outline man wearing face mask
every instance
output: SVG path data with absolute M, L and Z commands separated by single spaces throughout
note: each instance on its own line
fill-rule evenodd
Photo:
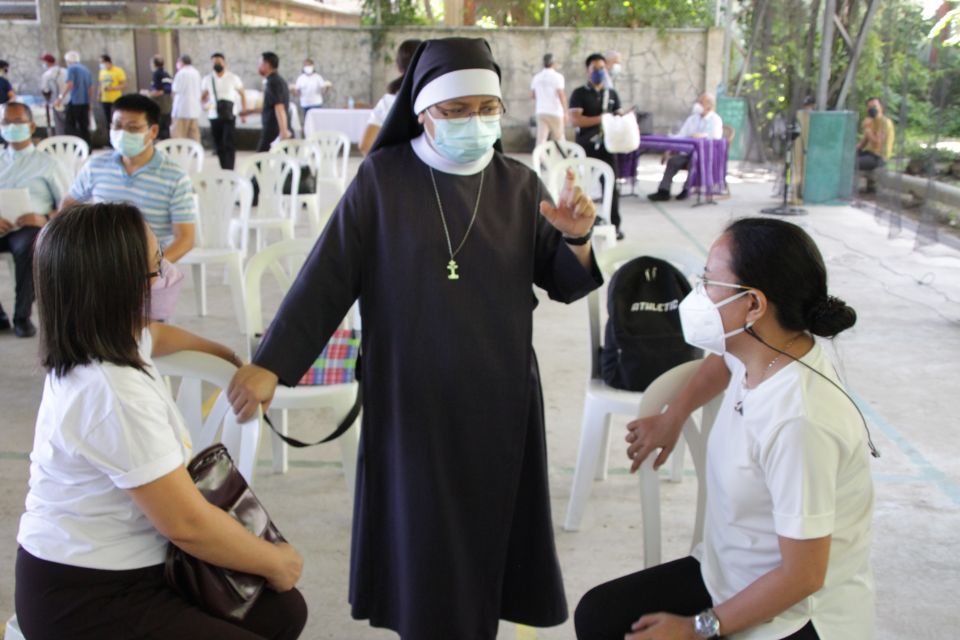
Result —
M 622 73 L 623 69 L 621 53 L 615 50 L 609 50 L 605 55 L 607 66 L 605 80 L 605 87 L 609 89 L 614 89 L 616 80 Z
M 332 88 L 332 83 L 324 79 L 316 70 L 313 60 L 308 58 L 303 61 L 302 72 L 291 89 L 293 95 L 298 97 L 304 119 L 308 110 L 321 107 L 324 101 L 324 95 Z
M 612 155 L 603 145 L 602 114 L 607 113 L 621 114 L 621 103 L 616 91 L 605 87 L 607 65 L 605 57 L 599 53 L 593 53 L 586 59 L 587 83 L 572 92 L 569 102 L 569 113 L 572 124 L 577 128 L 576 143 L 583 147 L 588 157 L 596 158 L 610 165 L 616 175 L 616 164 Z M 611 221 L 616 228 L 618 239 L 623 239 L 623 234 L 620 229 L 619 190 L 614 184 L 611 211 Z
M 236 74 L 227 70 L 225 56 L 221 53 L 214 53 L 211 57 L 213 72 L 203 78 L 201 100 L 207 107 L 207 115 L 209 120 L 218 158 L 222 169 L 233 170 L 235 165 L 235 121 L 238 112 L 242 121 L 246 121 L 244 113 L 248 110 L 242 80 Z
M 723 138 L 723 125 L 722 120 L 715 110 L 715 99 L 711 93 L 702 93 L 692 107 L 692 113 L 685 121 L 676 137 L 685 138 L 705 138 L 717 140 Z M 648 199 L 652 201 L 666 201 L 670 199 L 670 189 L 674 176 L 681 170 L 689 167 L 690 156 L 686 154 L 672 154 L 668 153 L 664 155 L 666 162 L 665 171 L 657 192 L 648 194 Z M 684 200 L 689 196 L 688 192 L 685 188 L 676 196 L 677 200 Z
M 65 208 L 77 202 L 101 202 L 118 201 L 130 203 L 138 207 L 159 241 L 166 259 L 173 264 L 192 248 L 194 243 L 196 211 L 190 180 L 180 167 L 153 147 L 159 132 L 159 106 L 147 96 L 127 93 L 114 103 L 110 140 L 115 153 L 94 156 L 84 165 L 60 208 Z
M 895 135 L 894 126 L 891 120 L 884 115 L 882 102 L 877 97 L 871 97 L 866 101 L 867 111 L 867 116 L 861 124 L 862 136 L 858 146 L 858 170 L 866 172 L 870 172 L 885 165 L 886 161 L 892 154 Z M 867 178 L 867 186 L 864 193 L 872 193 L 876 192 L 875 181 L 871 173 Z
M 269 400 L 277 384 L 295 385 L 358 296 L 363 299 L 363 419 L 354 516 L 350 596 L 353 616 L 418 640 L 494 640 L 500 618 L 535 626 L 559 625 L 567 615 L 551 520 L 540 378 L 531 340 L 534 283 L 556 300 L 570 302 L 602 283 L 589 243 L 596 208 L 569 175 L 556 207 L 531 169 L 500 152 L 501 73 L 485 40 L 448 38 L 422 42 L 414 55 L 383 128 L 286 297 L 252 363 L 238 371 L 227 394 L 241 417 Z
M 99 70 L 100 100 L 106 123 L 112 122 L 112 111 L 114 102 L 121 96 L 128 85 L 127 77 L 123 69 L 113 64 L 110 55 L 104 54 L 100 56 Z
M 37 332 L 30 318 L 34 297 L 32 269 L 34 240 L 50 214 L 54 213 L 69 184 L 69 177 L 61 164 L 48 154 L 37 151 L 31 139 L 36 128 L 29 107 L 19 102 L 8 102 L 1 108 L 0 133 L 9 145 L 0 155 L 0 189 L 28 189 L 33 212 L 23 213 L 13 221 L 0 217 L 0 252 L 9 252 L 14 256 L 15 272 L 15 308 L 12 327 L 18 337 L 31 337 Z M 0 305 L 0 331 L 9 330 L 12 326 L 10 320 Z
M 274 52 L 263 52 L 257 72 L 264 78 L 264 88 L 261 115 L 262 125 L 261 134 L 257 148 L 258 152 L 269 151 L 271 145 L 277 140 L 284 140 L 292 137 L 289 121 L 289 108 L 290 94 L 287 82 L 278 72 L 279 58 Z
M 199 72 L 192 64 L 192 58 L 188 55 L 181 55 L 177 61 L 177 72 L 174 77 L 172 88 L 173 101 L 172 110 L 172 138 L 188 138 L 200 143 L 199 118 L 201 114 L 201 77 Z

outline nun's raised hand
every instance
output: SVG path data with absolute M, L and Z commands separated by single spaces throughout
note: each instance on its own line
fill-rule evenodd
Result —
M 556 207 L 547 200 L 540 202 L 540 213 L 557 229 L 566 237 L 575 238 L 585 236 L 592 228 L 596 215 L 596 209 L 593 202 L 576 183 L 576 174 L 572 168 L 567 168 L 564 185 Z

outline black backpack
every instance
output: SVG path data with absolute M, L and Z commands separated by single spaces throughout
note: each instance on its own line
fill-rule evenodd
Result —
M 600 368 L 602 377 L 607 384 L 615 388 L 632 391 L 642 391 L 661 374 L 682 363 L 702 357 L 702 351 L 687 344 L 683 337 L 678 308 L 680 302 L 692 289 L 683 273 L 666 261 L 643 255 L 626 263 L 615 272 L 608 285 L 608 318 L 603 345 L 600 354 Z

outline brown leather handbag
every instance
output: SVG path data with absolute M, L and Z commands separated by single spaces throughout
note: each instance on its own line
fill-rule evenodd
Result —
M 189 555 L 170 543 L 165 562 L 165 577 L 168 584 L 184 598 L 210 614 L 230 620 L 242 620 L 254 605 L 267 583 L 263 577 L 218 567 Z M 258 537 L 273 543 L 286 542 L 264 508 L 235 466 L 224 445 L 219 443 L 202 450 L 188 465 L 187 470 L 202 495 L 212 504 L 226 511 Z

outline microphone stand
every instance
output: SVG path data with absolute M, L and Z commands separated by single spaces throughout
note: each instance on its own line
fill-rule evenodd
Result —
M 797 216 L 806 215 L 807 211 L 803 208 L 792 206 L 789 202 L 789 198 L 791 190 L 792 172 L 792 164 L 794 140 L 800 135 L 798 124 L 794 123 L 788 127 L 786 135 L 786 147 L 783 172 L 783 199 L 782 204 L 776 207 L 764 208 L 760 210 L 760 213 L 773 215 L 792 216 Z

